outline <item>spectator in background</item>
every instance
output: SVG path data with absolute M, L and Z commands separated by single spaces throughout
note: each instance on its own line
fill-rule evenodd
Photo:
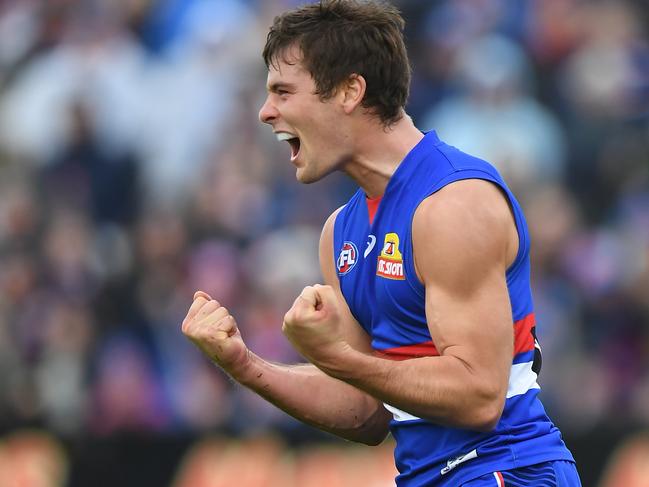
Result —
M 70 132 L 59 152 L 47 163 L 43 185 L 49 196 L 50 200 L 77 208 L 88 208 L 93 219 L 98 226 L 116 224 L 128 227 L 136 220 L 139 202 L 137 196 L 141 183 L 138 173 L 138 163 L 132 152 L 104 146 L 98 136 L 91 111 L 84 100 L 71 100 L 70 115 Z M 74 187 L 76 191 L 70 192 L 69 187 Z
M 196 284 L 194 259 L 213 244 L 231 249 L 221 254 L 242 263 L 233 281 L 238 322 L 253 348 L 281 363 L 297 359 L 276 326 L 292 299 L 297 280 L 318 280 L 309 273 L 317 263 L 309 246 L 326 216 L 353 193 L 349 182 L 337 177 L 307 188 L 294 184 L 293 170 L 282 165 L 286 152 L 254 119 L 264 94 L 259 82 L 264 75 L 257 50 L 275 13 L 299 2 L 291 0 L 172 0 L 150 1 L 77 0 L 0 2 L 0 413 L 2 432 L 36 424 L 68 439 L 92 438 L 98 389 L 121 395 L 119 387 L 105 388 L 105 377 L 95 372 L 99 357 L 109 365 L 125 355 L 115 341 L 129 342 L 145 390 L 154 391 L 163 405 L 140 401 L 152 416 L 165 419 L 147 424 L 150 433 L 166 440 L 178 434 L 280 432 L 292 441 L 316 441 L 324 438 L 268 409 L 263 401 L 237 390 L 195 355 L 174 329 Z M 648 110 L 647 31 L 649 11 L 641 1 L 504 0 L 394 0 L 409 18 L 406 37 L 414 69 L 409 111 L 421 128 L 425 117 L 458 100 L 482 113 L 494 111 L 495 100 L 469 100 L 458 78 L 459 55 L 484 48 L 487 39 L 506 46 L 500 59 L 524 60 L 520 65 L 497 69 L 520 81 L 518 67 L 530 63 L 529 78 L 518 85 L 518 101 L 537 101 L 559 128 L 563 147 L 544 186 L 531 185 L 520 195 L 532 231 L 533 282 L 547 371 L 542 382 L 544 404 L 576 446 L 585 485 L 596 485 L 605 454 L 625 432 L 649 425 L 649 339 L 647 293 Z M 69 166 L 74 106 L 81 106 L 97 153 L 75 157 L 77 168 L 88 168 L 93 160 L 124 168 L 119 159 L 130 153 L 135 170 L 121 171 L 108 192 L 100 176 L 79 185 L 60 169 Z M 286 268 L 279 260 L 291 259 L 281 234 L 293 236 L 305 247 L 298 257 L 310 269 Z M 109 463 L 103 485 L 125 485 L 107 473 L 132 470 L 124 458 L 115 467 L 115 450 L 101 450 Z M 138 421 L 123 421 L 105 434 L 138 430 Z M 147 221 L 167 220 L 147 237 L 140 234 Z M 79 470 L 79 451 L 93 452 L 86 444 L 72 456 L 72 470 Z M 73 480 L 70 486 L 97 485 L 99 478 Z M 513 127 L 530 148 L 529 128 Z M 250 269 L 262 264 L 268 277 L 261 281 Z M 232 276 L 227 264 L 214 280 Z M 204 405 L 217 401 L 225 406 L 219 412 Z M 289 302 L 269 298 L 270 288 Z M 145 475 L 164 470 L 158 461 Z M 100 212 L 87 201 L 102 201 Z
M 423 127 L 434 128 L 451 144 L 494 163 L 517 193 L 524 194 L 530 186 L 545 182 L 553 182 L 561 179 L 564 171 L 565 158 L 563 140 L 558 122 L 550 112 L 535 101 L 531 94 L 532 73 L 525 52 L 505 37 L 493 35 L 472 39 L 459 51 L 453 71 L 452 81 L 459 87 L 459 94 L 441 102 L 423 118 Z
M 649 111 L 649 48 L 638 9 L 628 2 L 595 2 L 579 5 L 579 12 L 581 39 L 570 54 L 566 57 L 557 73 L 557 85 L 561 109 L 566 123 L 566 133 L 572 142 L 571 165 L 567 174 L 567 180 L 572 191 L 579 197 L 589 219 L 604 217 L 628 181 L 637 175 L 638 168 L 646 154 L 646 124 Z

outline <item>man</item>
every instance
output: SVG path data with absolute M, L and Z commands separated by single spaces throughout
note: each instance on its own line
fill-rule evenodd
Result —
M 286 315 L 282 331 L 310 364 L 292 366 L 269 363 L 248 350 L 230 313 L 218 302 L 199 290 L 182 325 L 183 332 L 212 360 L 238 381 L 299 420 L 347 439 L 373 445 L 379 444 L 390 430 L 395 438 L 398 486 L 580 485 L 573 459 L 537 398 L 540 352 L 534 340 L 534 320 L 529 284 L 529 237 L 520 207 L 492 166 L 441 142 L 434 133 L 422 134 L 404 112 L 411 72 L 402 36 L 403 20 L 394 7 L 351 0 L 327 0 L 284 13 L 273 22 L 263 54 L 268 68 L 268 96 L 258 116 L 272 127 L 278 139 L 288 141 L 298 181 L 310 184 L 339 169 L 359 184 L 360 190 L 324 224 L 319 251 L 325 285 L 306 286 Z

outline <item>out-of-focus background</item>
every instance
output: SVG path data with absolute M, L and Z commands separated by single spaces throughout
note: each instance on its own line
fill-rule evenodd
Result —
M 232 383 L 204 359 L 180 333 L 179 325 L 197 288 L 213 294 L 232 311 L 250 348 L 272 361 L 299 361 L 279 330 L 283 315 L 302 286 L 320 281 L 316 252 L 321 224 L 355 189 L 339 175 L 305 188 L 295 182 L 287 145 L 277 142 L 256 117 L 265 94 L 265 69 L 260 54 L 272 17 L 297 2 L 283 0 L 0 0 L 0 485 L 4 487 L 203 486 L 389 486 L 394 473 L 389 440 L 382 448 L 356 448 L 302 425 Z M 518 0 L 398 0 L 408 24 L 406 34 L 414 70 L 409 112 L 422 130 L 435 129 L 448 143 L 492 161 L 504 174 L 526 211 L 533 239 L 533 280 L 539 336 L 544 352 L 541 397 L 579 463 L 584 486 L 632 487 L 649 485 L 649 8 L 644 1 Z

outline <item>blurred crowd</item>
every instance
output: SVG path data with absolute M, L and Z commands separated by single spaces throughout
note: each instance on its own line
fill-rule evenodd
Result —
M 339 175 L 307 187 L 296 184 L 287 145 L 277 142 L 256 117 L 265 95 L 265 67 L 259 55 L 274 15 L 299 2 L 286 0 L 6 0 L 0 2 L 0 432 L 36 425 L 65 438 L 130 431 L 169 434 L 214 431 L 240 436 L 273 431 L 290 438 L 320 438 L 313 432 L 234 384 L 212 367 L 182 335 L 178 329 L 196 289 L 207 291 L 232 311 L 251 350 L 274 361 L 300 361 L 280 332 L 282 317 L 304 285 L 321 281 L 316 255 L 321 224 L 356 188 Z M 532 234 L 533 281 L 539 337 L 543 348 L 542 399 L 563 431 L 574 434 L 604 426 L 649 426 L 649 33 L 649 10 L 642 1 L 600 0 L 396 0 L 407 20 L 406 34 L 413 65 L 413 82 L 408 110 L 421 130 L 436 130 L 443 140 L 496 164 L 522 203 Z

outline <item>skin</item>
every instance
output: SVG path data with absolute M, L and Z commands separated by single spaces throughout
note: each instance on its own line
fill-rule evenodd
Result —
M 336 212 L 324 224 L 320 244 L 320 263 L 325 284 L 305 287 L 285 316 L 282 328 L 285 335 L 310 364 L 293 366 L 269 363 L 251 352 L 243 342 L 234 317 L 220 303 L 199 290 L 182 325 L 183 333 L 211 359 L 234 378 L 291 415 L 307 423 L 347 439 L 376 445 L 386 437 L 390 415 L 383 406 L 383 402 L 436 423 L 488 432 L 497 424 L 504 406 L 513 349 L 513 327 L 505 273 L 517 254 L 518 238 L 512 214 L 505 198 L 494 185 L 477 179 L 452 183 L 422 202 L 414 215 L 412 233 L 417 276 L 426 287 L 426 315 L 430 333 L 441 356 L 392 361 L 372 355 L 370 338 L 353 317 L 341 293 L 333 258 L 333 228 Z M 370 198 L 382 195 L 398 164 L 423 136 L 406 115 L 387 129 L 375 115 L 361 106 L 366 84 L 361 75 L 350 76 L 330 99 L 320 100 L 310 74 L 300 67 L 299 51 L 292 49 L 286 61 L 268 70 L 268 96 L 259 113 L 260 120 L 272 126 L 274 132 L 286 132 L 300 137 L 300 150 L 293 162 L 299 182 L 312 183 L 339 169 L 356 181 Z

